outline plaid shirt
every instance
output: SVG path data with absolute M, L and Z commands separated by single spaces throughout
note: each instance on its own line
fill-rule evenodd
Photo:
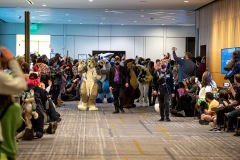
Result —
M 49 74 L 50 73 L 50 69 L 49 66 L 45 65 L 47 64 L 41 63 L 38 68 L 39 73 L 48 73 Z

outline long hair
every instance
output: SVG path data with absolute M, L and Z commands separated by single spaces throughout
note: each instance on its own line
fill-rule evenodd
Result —
M 202 76 L 202 87 L 205 87 L 211 84 L 212 80 L 212 76 L 211 72 L 207 71 L 205 71 Z
M 1 103 L 0 108 L 4 108 L 9 106 L 14 103 L 13 97 L 10 95 L 0 95 L 0 105 Z

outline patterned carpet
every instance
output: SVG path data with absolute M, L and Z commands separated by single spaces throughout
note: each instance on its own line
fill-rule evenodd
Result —
M 66 102 L 64 107 L 57 109 L 61 115 L 62 118 L 55 135 L 45 134 L 42 139 L 36 139 L 32 141 L 19 141 L 19 153 L 18 160 L 176 160 L 180 159 L 187 160 L 195 160 L 214 159 L 218 160 L 227 159 L 231 160 L 233 159 L 240 160 L 240 137 L 234 137 L 232 132 L 210 133 L 207 131 L 212 128 L 208 125 L 201 125 L 193 118 L 171 117 L 172 122 L 159 122 L 159 116 L 153 107 L 142 107 L 131 109 L 125 109 L 126 114 L 112 114 L 113 108 L 112 104 L 102 104 L 98 105 L 100 111 L 81 111 L 77 109 L 77 102 Z

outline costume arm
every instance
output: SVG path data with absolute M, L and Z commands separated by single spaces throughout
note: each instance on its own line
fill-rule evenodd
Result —
M 12 77 L 2 72 L 0 72 L 0 94 L 9 95 L 17 94 L 26 89 L 26 82 L 24 76 L 24 75 L 21 70 L 17 61 L 16 60 L 12 60 L 8 62 L 8 65 L 10 69 L 12 72 Z

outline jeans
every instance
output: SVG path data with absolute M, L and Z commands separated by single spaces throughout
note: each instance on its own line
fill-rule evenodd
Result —
M 237 117 L 240 116 L 240 109 L 235 109 L 235 110 L 229 113 L 227 117 L 228 117 L 230 122 L 232 122 L 232 123 L 235 129 L 236 127 L 237 121 Z
M 141 94 L 139 98 L 140 105 L 141 104 L 142 104 L 144 100 L 144 103 L 148 103 L 148 95 L 149 87 L 149 83 L 139 83 L 139 87 Z

